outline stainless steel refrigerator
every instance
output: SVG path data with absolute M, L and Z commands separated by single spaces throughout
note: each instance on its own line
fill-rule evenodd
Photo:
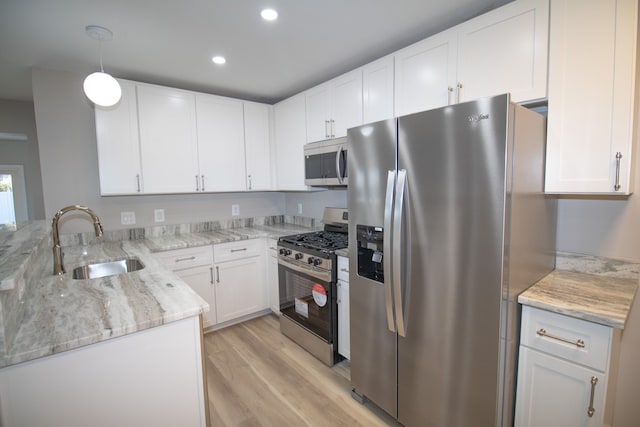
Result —
M 508 94 L 417 113 L 348 130 L 348 184 L 350 284 L 351 380 L 355 396 L 370 400 L 407 426 L 462 427 L 512 426 L 519 327 L 517 295 L 554 268 L 556 202 L 543 196 L 545 125 L 544 116 L 510 102 Z

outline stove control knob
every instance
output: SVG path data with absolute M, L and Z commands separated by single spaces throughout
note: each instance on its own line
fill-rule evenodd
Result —
M 303 258 L 305 256 L 301 253 L 296 253 L 294 257 L 297 260 L 299 260 Z
M 316 266 L 320 265 L 322 262 L 322 260 L 318 258 L 315 258 L 313 261 L 313 265 Z
M 307 261 L 309 263 L 307 264 L 312 264 L 316 265 L 318 264 L 314 264 L 316 259 L 312 257 L 309 257 Z
M 279 250 L 280 255 L 287 256 L 291 254 L 291 250 L 283 248 Z

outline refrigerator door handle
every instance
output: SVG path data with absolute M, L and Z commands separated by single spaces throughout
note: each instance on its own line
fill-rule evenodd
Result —
M 385 293 L 386 317 L 387 315 L 388 330 L 395 333 L 396 331 L 393 311 L 392 290 L 392 284 L 391 265 L 393 252 L 392 251 L 392 215 L 395 178 L 395 171 L 389 171 L 388 174 L 385 201 L 384 221 L 383 254 L 384 287 Z
M 396 184 L 395 204 L 393 216 L 394 217 L 393 232 L 393 247 L 394 253 L 392 271 L 393 275 L 394 295 L 395 311 L 398 334 L 402 337 L 406 337 L 406 328 L 404 316 L 402 292 L 402 281 L 401 266 L 403 261 L 402 244 L 401 236 L 403 221 L 404 198 L 406 183 L 406 170 L 403 169 L 398 171 L 398 176 Z

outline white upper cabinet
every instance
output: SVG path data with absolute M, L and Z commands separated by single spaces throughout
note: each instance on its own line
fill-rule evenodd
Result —
M 115 107 L 109 108 L 95 107 L 96 131 L 101 195 L 138 194 L 143 193 L 142 184 L 138 130 L 136 87 L 134 82 L 119 80 L 122 91 L 122 99 Z
M 395 53 L 395 113 L 399 116 L 470 100 L 509 92 L 514 102 L 529 101 L 546 97 L 547 84 L 548 0 L 518 0 L 417 43 Z
M 456 31 L 446 31 L 398 51 L 395 55 L 395 109 L 396 115 L 400 116 L 448 105 L 454 102 L 454 87 L 456 80 Z
M 347 73 L 330 81 L 306 91 L 306 142 L 312 142 L 346 136 L 346 129 L 363 124 L 362 70 L 357 70 Z
M 305 94 L 301 93 L 276 104 L 274 108 L 275 140 L 275 154 L 276 190 L 309 190 L 304 183 L 305 175 L 304 154 L 303 149 L 306 135 L 305 116 Z
M 270 141 L 272 108 L 270 105 L 244 101 L 244 108 L 245 149 L 246 167 L 246 189 L 260 191 L 273 189 L 272 180 L 271 153 L 271 146 Z
M 369 123 L 389 119 L 394 117 L 394 65 L 393 56 L 387 56 L 362 67 L 363 105 L 363 123 Z
M 197 191 L 199 184 L 195 102 L 195 97 L 193 93 L 176 89 L 144 84 L 137 84 L 139 125 L 142 165 L 144 176 L 144 190 L 145 194 L 156 193 L 185 193 Z
M 198 154 L 199 166 L 198 170 L 199 178 L 199 191 L 209 192 L 242 191 L 246 190 L 243 104 L 240 100 L 211 95 L 196 94 L 196 103 Z
M 458 26 L 458 49 L 456 97 L 460 102 L 509 92 L 513 102 L 521 102 L 544 98 L 547 96 L 547 68 L 549 9 L 549 0 L 519 0 L 471 20 Z
M 638 7 L 637 0 L 553 0 L 551 3 L 547 147 L 545 192 L 550 193 L 628 195 L 632 193 L 632 149 L 637 121 L 637 70 L 636 66 Z

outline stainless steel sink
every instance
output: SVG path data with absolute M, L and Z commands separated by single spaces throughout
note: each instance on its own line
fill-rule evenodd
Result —
M 97 278 L 121 274 L 140 270 L 144 268 L 144 264 L 137 258 L 128 258 L 124 259 L 106 262 L 89 264 L 87 265 L 74 268 L 72 274 L 73 279 L 88 279 Z

